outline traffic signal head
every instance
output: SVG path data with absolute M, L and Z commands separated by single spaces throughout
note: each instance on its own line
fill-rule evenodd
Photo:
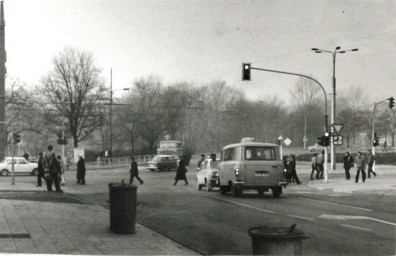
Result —
M 389 107 L 391 110 L 394 106 L 394 101 L 396 100 L 392 97 L 390 97 L 389 100 Z
M 21 135 L 16 133 L 14 133 L 13 136 L 14 144 L 19 143 L 21 140 Z
M 376 131 L 374 134 L 373 145 L 374 147 L 379 145 L 380 144 L 379 141 L 379 136 L 378 138 Z
M 57 139 L 57 144 L 60 145 L 64 144 L 63 143 L 63 140 L 60 138 Z
M 329 132 L 325 132 L 323 136 L 324 140 L 323 138 L 324 144 L 324 146 L 329 146 L 330 144 L 330 134 Z
M 242 81 L 247 81 L 245 80 L 250 81 L 251 79 L 251 64 L 249 63 L 242 63 Z
M 320 136 L 322 137 L 317 137 L 317 144 L 323 146 L 324 146 L 324 136 Z
M 63 141 L 64 145 L 68 144 L 68 138 L 66 137 L 65 136 Z

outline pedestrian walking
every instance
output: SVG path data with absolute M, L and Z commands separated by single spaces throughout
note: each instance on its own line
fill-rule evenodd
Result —
M 43 156 L 44 175 L 45 180 L 47 188 L 47 191 L 52 191 L 52 181 L 50 173 L 50 167 L 51 157 L 53 153 L 53 147 L 52 145 L 48 145 L 46 153 Z
M 311 159 L 311 165 L 312 169 L 310 177 L 310 180 L 314 180 L 313 175 L 316 170 L 318 172 L 316 164 L 316 159 L 318 154 L 315 153 Z
M 200 167 L 202 163 L 205 159 L 205 155 L 203 154 L 201 154 L 201 156 L 198 162 L 197 167 L 198 172 L 200 169 Z
M 354 160 L 352 156 L 351 156 L 349 152 L 346 152 L 343 158 L 343 162 L 345 171 L 346 179 L 349 180 L 350 178 L 350 168 L 354 166 Z
M 282 157 L 282 161 L 284 165 L 284 172 L 287 182 L 290 183 L 291 181 L 291 174 L 290 169 L 288 165 L 288 156 L 286 155 Z
M 318 170 L 316 177 L 316 179 L 323 179 L 323 175 L 324 167 L 323 169 L 324 159 L 324 150 L 319 154 L 317 155 L 316 162 L 317 172 Z
M 51 158 L 50 156 L 49 171 L 51 182 L 51 191 L 52 189 L 52 183 L 54 183 L 56 191 L 57 192 L 63 192 L 60 187 L 60 181 L 61 167 L 59 162 L 56 157 L 55 153 L 52 153 Z
M 81 156 L 79 156 L 79 159 L 77 163 L 77 184 L 85 185 L 85 178 L 86 170 L 84 158 Z
M 215 153 L 211 153 L 210 158 L 213 160 L 211 161 L 216 161 L 216 154 Z
M 140 183 L 141 186 L 144 182 L 139 176 L 138 170 L 138 166 L 136 161 L 135 160 L 133 156 L 131 156 L 131 162 L 130 173 L 130 177 L 129 184 L 132 184 L 133 182 L 134 176 Z
M 43 152 L 40 152 L 39 155 L 38 165 L 37 170 L 38 168 L 37 181 L 37 187 L 41 187 L 42 185 L 42 180 L 43 178 L 45 182 L 44 173 L 45 170 L 44 165 L 44 161 Z
M 296 170 L 296 159 L 295 154 L 291 154 L 288 158 L 288 166 L 290 169 L 292 179 L 294 179 L 296 181 L 297 185 L 300 185 L 301 183 L 297 175 Z
M 178 181 L 180 180 L 184 180 L 185 181 L 185 185 L 188 185 L 188 182 L 186 176 L 187 169 L 186 168 L 184 160 L 180 160 L 179 165 L 177 169 L 174 185 L 176 186 Z
M 57 159 L 60 165 L 61 169 L 60 178 L 60 182 L 61 186 L 64 186 L 66 183 L 66 181 L 64 177 L 65 170 L 65 166 L 63 161 L 60 155 L 59 156 L 58 154 Z
M 376 174 L 373 170 L 374 163 L 375 159 L 375 157 L 372 153 L 370 149 L 368 152 L 367 160 L 368 166 L 368 178 L 371 178 L 371 172 L 374 176 L 375 178 Z
M 358 183 L 359 177 L 360 172 L 362 172 L 362 179 L 363 183 L 364 183 L 366 179 L 365 166 L 366 163 L 365 162 L 364 156 L 361 155 L 363 154 L 359 151 L 357 156 L 355 160 L 357 171 L 355 179 L 355 182 Z

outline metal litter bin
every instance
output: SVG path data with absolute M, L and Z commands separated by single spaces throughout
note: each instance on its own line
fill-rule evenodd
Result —
M 253 255 L 302 255 L 302 240 L 308 238 L 301 230 L 295 229 L 296 224 L 294 224 L 290 227 L 285 227 L 277 228 L 264 226 L 252 228 L 249 230 L 249 234 L 252 238 Z
M 137 191 L 137 187 L 130 184 L 126 184 L 122 181 L 121 183 L 112 183 L 108 184 L 109 188 L 109 192 L 110 214 L 110 229 L 119 234 L 134 234 L 135 232 L 136 213 Z

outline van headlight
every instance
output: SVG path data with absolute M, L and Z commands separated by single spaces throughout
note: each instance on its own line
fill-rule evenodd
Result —
M 239 169 L 237 167 L 235 170 L 235 175 L 238 176 L 239 176 Z

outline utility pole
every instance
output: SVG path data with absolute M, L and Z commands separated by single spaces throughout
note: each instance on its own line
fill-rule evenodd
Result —
M 110 87 L 109 110 L 109 150 L 108 157 L 110 158 L 109 161 L 109 166 L 112 156 L 112 106 L 113 102 L 112 100 L 113 96 L 112 83 L 112 70 L 111 68 L 110 75 Z
M 5 40 L 5 26 L 4 13 L 4 9 L 3 0 L 0 3 L 0 159 L 3 159 L 5 156 L 5 145 L 7 145 L 6 141 L 7 141 L 6 135 L 5 122 L 5 79 L 6 69 L 5 65 L 6 61 Z

